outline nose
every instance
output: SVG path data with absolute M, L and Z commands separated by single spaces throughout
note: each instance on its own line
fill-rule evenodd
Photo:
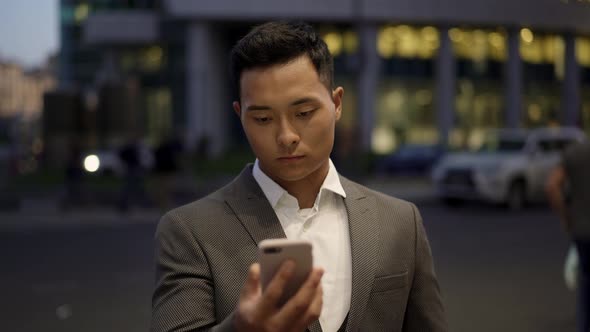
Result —
M 289 149 L 297 146 L 300 140 L 300 136 L 296 130 L 289 121 L 283 120 L 278 128 L 277 141 L 279 145 L 285 147 Z

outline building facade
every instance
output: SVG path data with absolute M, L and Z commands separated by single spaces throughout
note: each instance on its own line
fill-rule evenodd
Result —
M 48 91 L 54 88 L 56 84 L 56 80 L 54 76 L 50 71 L 45 69 L 25 70 L 19 65 L 8 62 L 0 62 L 0 118 L 20 118 L 26 121 L 36 120 L 41 114 L 43 103 L 43 94 Z
M 230 103 L 236 92 L 230 89 L 227 68 L 228 53 L 233 43 L 253 25 L 273 19 L 302 19 L 316 25 L 335 57 L 336 83 L 345 87 L 345 108 L 339 128 L 339 148 L 386 154 L 407 143 L 441 143 L 459 147 L 476 146 L 482 139 L 486 129 L 501 127 L 532 127 L 558 125 L 575 125 L 590 131 L 590 3 L 586 1 L 561 0 L 481 1 L 451 0 L 442 2 L 435 0 L 394 1 L 374 0 L 335 0 L 317 1 L 257 0 L 253 1 L 223 0 L 209 1 L 164 0 L 160 1 L 126 1 L 127 7 L 97 10 L 108 1 L 76 1 L 70 3 L 71 10 L 82 14 L 80 40 L 98 59 L 98 69 L 93 72 L 94 81 L 128 75 L 132 67 L 152 63 L 157 69 L 150 88 L 145 74 L 138 70 L 143 93 L 142 111 L 148 132 L 169 129 L 183 132 L 188 148 L 195 148 L 203 141 L 209 142 L 211 152 L 216 156 L 244 140 Z M 63 78 L 73 75 L 72 71 L 64 70 Z

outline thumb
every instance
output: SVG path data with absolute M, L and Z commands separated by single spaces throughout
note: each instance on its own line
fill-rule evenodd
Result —
M 251 297 L 257 295 L 260 291 L 260 265 L 257 263 L 255 263 L 250 266 L 247 278 L 241 292 L 241 297 L 246 298 Z

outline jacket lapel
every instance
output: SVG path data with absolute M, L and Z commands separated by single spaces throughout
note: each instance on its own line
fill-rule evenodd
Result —
M 230 191 L 226 197 L 226 201 L 249 234 L 257 246 L 263 239 L 276 238 L 285 238 L 286 236 L 278 219 L 272 207 L 256 181 L 252 175 L 252 165 L 248 165 L 234 181 L 230 187 Z
M 352 287 L 351 302 L 346 331 L 357 331 L 362 320 L 371 290 L 375 274 L 376 266 L 376 259 L 378 252 L 378 226 L 376 214 L 376 209 L 374 197 L 366 195 L 359 190 L 358 185 L 340 176 L 342 185 L 347 195 L 345 199 L 345 205 L 348 213 L 352 263 Z
M 308 326 L 307 330 L 310 332 L 322 332 L 321 326 L 319 320 L 316 319 L 310 326 Z
M 234 181 L 233 185 L 230 185 L 229 192 L 226 196 L 226 201 L 249 234 L 257 246 L 263 239 L 276 238 L 286 238 L 285 234 L 275 212 L 258 184 L 252 174 L 252 165 L 248 165 Z M 311 332 L 322 332 L 319 320 L 315 320 L 307 329 Z

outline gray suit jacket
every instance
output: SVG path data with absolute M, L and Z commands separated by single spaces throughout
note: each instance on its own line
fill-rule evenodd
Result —
M 233 312 L 237 305 L 241 288 L 245 281 L 249 266 L 257 260 L 257 244 L 264 239 L 286 237 L 271 206 L 253 176 L 251 164 L 230 184 L 204 198 L 171 211 L 162 217 L 156 233 L 156 284 L 152 304 L 152 331 L 231 331 Z M 433 266 L 431 253 L 419 212 L 413 204 L 379 193 L 341 177 L 342 186 L 347 194 L 345 205 L 348 213 L 352 259 L 352 293 L 346 331 L 448 331 Z M 316 320 L 308 329 L 313 332 L 321 330 L 320 323 Z

